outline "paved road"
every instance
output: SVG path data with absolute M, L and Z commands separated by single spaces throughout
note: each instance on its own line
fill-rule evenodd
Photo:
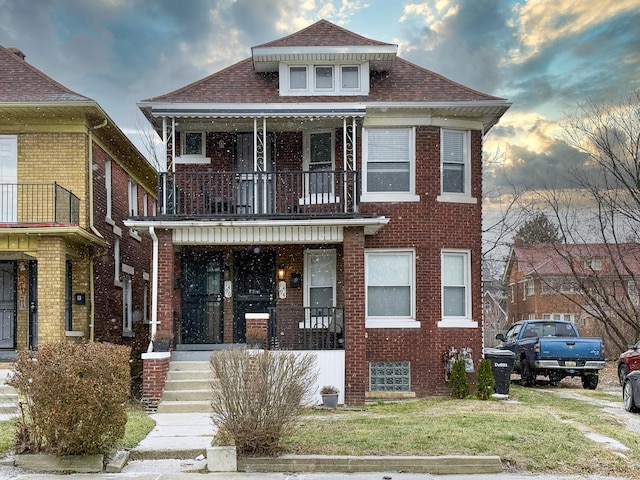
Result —
M 260 480 L 579 480 L 629 480 L 621 477 L 561 475 L 532 475 L 507 473 L 486 475 L 441 475 L 374 472 L 353 474 L 336 473 L 296 474 L 240 473 L 210 473 L 205 476 L 200 473 L 191 473 L 166 471 L 162 473 L 157 472 L 158 460 L 149 473 L 137 472 L 125 472 L 117 474 L 75 474 L 64 476 L 65 479 L 74 480 L 114 480 L 118 479 L 137 480 Z M 0 478 L 10 480 L 61 480 L 61 475 L 21 472 L 8 467 L 0 467 Z

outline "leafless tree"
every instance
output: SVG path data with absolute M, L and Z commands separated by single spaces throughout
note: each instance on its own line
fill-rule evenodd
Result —
M 637 242 L 640 222 L 640 91 L 634 91 L 616 103 L 588 101 L 580 105 L 576 113 L 570 116 L 563 126 L 563 141 L 587 157 L 585 164 L 568 172 L 574 187 L 561 189 L 551 185 L 528 196 L 528 204 L 525 209 L 531 212 L 543 209 L 558 227 L 559 236 L 567 244 L 600 244 L 597 255 L 603 255 L 610 268 L 599 270 L 585 264 L 585 255 L 576 255 L 575 250 L 566 248 L 559 242 L 555 245 L 557 250 L 571 270 L 571 280 L 580 295 L 558 293 L 573 301 L 585 315 L 598 321 L 609 340 L 620 350 L 625 350 L 627 344 L 640 338 L 640 303 L 638 297 L 640 278 L 640 247 Z

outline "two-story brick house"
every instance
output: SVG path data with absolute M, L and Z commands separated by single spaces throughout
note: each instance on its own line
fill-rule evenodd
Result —
M 11 358 L 18 349 L 36 349 L 39 344 L 67 339 L 105 340 L 147 347 L 149 327 L 143 325 L 148 311 L 151 240 L 142 237 L 122 222 L 131 214 L 152 214 L 155 210 L 157 172 L 95 101 L 68 89 L 29 64 L 19 50 L 0 47 L 0 357 Z
M 245 341 L 248 329 L 263 328 L 270 349 L 329 349 L 341 354 L 346 404 L 362 404 L 367 396 L 402 395 L 422 396 L 447 393 L 443 355 L 452 348 L 471 348 L 476 364 L 482 352 L 481 327 L 481 171 L 483 138 L 511 105 L 503 99 L 477 92 L 397 57 L 397 46 L 369 39 L 322 20 L 294 34 L 253 48 L 250 57 L 178 90 L 139 103 L 141 109 L 165 141 L 168 168 L 160 176 L 158 216 L 136 217 L 126 223 L 154 238 L 153 281 L 156 285 L 151 329 L 173 332 L 176 350 L 203 349 Z
M 580 328 L 581 333 L 606 337 L 607 333 L 602 327 L 602 322 L 595 319 L 606 318 L 623 337 L 628 328 L 625 324 L 625 317 L 632 319 L 631 324 L 635 324 L 636 312 L 640 306 L 637 284 L 640 277 L 640 246 L 634 243 L 608 244 L 595 243 L 591 244 L 557 244 L 513 245 L 505 269 L 505 283 L 508 287 L 506 304 L 510 323 L 526 319 L 555 319 L 575 322 Z

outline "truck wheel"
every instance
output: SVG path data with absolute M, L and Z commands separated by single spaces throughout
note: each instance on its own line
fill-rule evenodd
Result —
M 551 385 L 553 386 L 557 386 L 563 378 L 562 374 L 553 372 L 549 374 L 549 380 Z
M 582 376 L 582 382 L 583 388 L 588 389 L 594 390 L 596 389 L 598 384 L 599 378 L 597 374 L 586 374 Z
M 521 384 L 526 387 L 535 386 L 536 376 L 531 370 L 525 359 L 521 360 Z

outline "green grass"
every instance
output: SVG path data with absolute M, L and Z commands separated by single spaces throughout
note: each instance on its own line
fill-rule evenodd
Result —
M 474 399 L 456 400 L 449 398 L 435 398 L 399 403 L 381 403 L 370 405 L 364 411 L 310 412 L 302 421 L 298 432 L 288 440 L 287 446 L 291 453 L 305 454 L 358 455 L 439 455 L 451 454 L 470 455 L 497 455 L 508 465 L 523 471 L 551 471 L 580 474 L 595 473 L 629 475 L 640 468 L 640 440 L 620 424 L 614 416 L 605 413 L 599 408 L 580 400 L 559 398 L 552 393 L 512 386 L 511 397 L 516 402 L 481 401 Z M 584 436 L 585 429 L 616 439 L 632 449 L 625 460 Z
M 155 424 L 154 420 L 152 419 L 137 406 L 130 406 L 127 410 L 127 423 L 125 427 L 125 434 L 118 444 L 118 448 L 125 448 L 129 449 L 134 447 L 154 428 Z M 0 455 L 11 451 L 14 445 L 14 439 L 16 430 L 15 426 L 16 420 L 9 420 L 7 421 L 0 421 Z

